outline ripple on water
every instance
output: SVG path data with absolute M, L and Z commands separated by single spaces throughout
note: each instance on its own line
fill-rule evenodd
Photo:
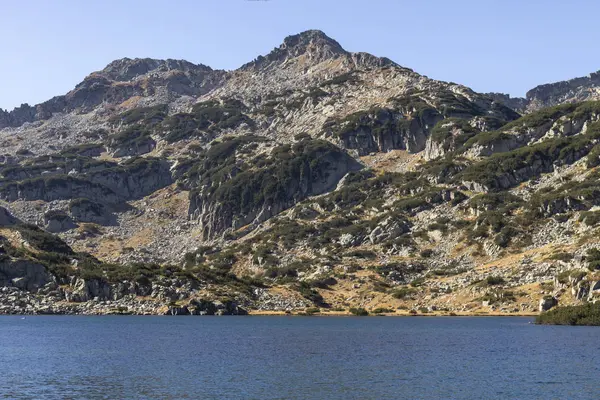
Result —
M 442 398 L 446 399 L 501 398 L 535 399 L 542 398 L 588 399 L 597 397 L 596 380 L 600 371 L 594 356 L 599 347 L 597 328 L 542 327 L 529 324 L 530 318 L 380 318 L 208 317 L 85 317 L 39 316 L 22 320 L 17 317 L 0 317 L 0 399 L 110 399 L 121 398 L 144 399 L 324 399 Z

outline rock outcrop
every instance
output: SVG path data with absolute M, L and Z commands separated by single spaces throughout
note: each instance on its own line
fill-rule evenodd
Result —
M 542 312 L 547 311 L 554 307 L 558 305 L 558 300 L 554 297 L 550 296 L 546 296 L 540 300 L 539 307 L 539 311 Z
M 600 99 L 600 71 L 591 73 L 586 77 L 580 77 L 568 80 L 545 84 L 537 86 L 527 92 L 525 98 L 518 97 L 514 98 L 506 94 L 494 93 L 486 93 L 492 98 L 519 112 L 524 113 L 532 112 L 546 107 L 550 107 L 566 103 L 571 103 L 594 100 Z
M 249 166 L 244 169 L 236 168 L 234 174 L 218 184 L 191 192 L 189 211 L 190 218 L 199 221 L 205 239 L 214 238 L 230 229 L 235 230 L 248 225 L 255 226 L 308 197 L 321 194 L 334 189 L 341 178 L 349 172 L 359 170 L 362 166 L 352 158 L 334 146 L 324 141 L 304 139 L 294 145 L 275 148 L 270 158 L 264 162 L 263 167 L 259 169 Z
M 44 221 L 45 229 L 49 232 L 55 233 L 62 232 L 66 231 L 75 227 L 76 226 L 70 216 L 64 212 L 52 210 L 45 213 L 44 217 Z
M 34 292 L 53 280 L 52 275 L 48 273 L 45 267 L 40 264 L 26 260 L 12 259 L 3 255 L 0 258 L 0 286 L 15 287 L 22 290 Z

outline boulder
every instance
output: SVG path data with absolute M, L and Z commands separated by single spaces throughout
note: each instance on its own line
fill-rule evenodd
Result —
M 217 310 L 216 306 L 210 301 L 202 299 L 194 299 L 189 302 L 188 307 L 192 315 L 214 315 Z
M 539 310 L 540 312 L 547 311 L 559 304 L 558 303 L 558 301 L 555 297 L 551 296 L 544 296 L 540 301 L 539 306 Z
M 55 233 L 67 231 L 76 227 L 76 224 L 74 224 L 70 216 L 65 213 L 61 211 L 52 210 L 45 213 L 44 218 L 45 229 L 49 232 Z
M 230 300 L 220 301 L 219 300 L 213 301 L 202 299 L 194 299 L 189 302 L 187 307 L 192 315 L 246 315 L 249 313 L 234 301 Z
M 190 312 L 187 307 L 183 306 L 184 307 L 174 306 L 173 306 L 168 308 L 164 315 L 169 315 L 173 316 L 182 315 L 190 315 Z
M 340 245 L 344 247 L 351 247 L 356 246 L 362 243 L 362 239 L 363 240 L 361 236 L 356 236 L 349 233 L 345 233 L 340 236 L 339 241 Z
M 71 291 L 64 294 L 68 302 L 85 302 L 91 300 L 105 301 L 111 299 L 112 288 L 109 283 L 96 279 L 91 279 L 75 278 L 71 286 Z
M 369 236 L 369 239 L 373 245 L 387 240 L 395 238 L 409 231 L 409 225 L 405 220 L 397 218 L 390 216 L 378 224 L 372 231 Z

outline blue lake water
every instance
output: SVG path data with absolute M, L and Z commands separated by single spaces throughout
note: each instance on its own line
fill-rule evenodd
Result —
M 600 328 L 534 326 L 530 318 L 407 317 L 144 317 L 118 316 L 110 317 L 54 316 L 19 317 L 0 317 L 0 398 L 21 399 L 368 399 L 600 399 L 600 361 Z

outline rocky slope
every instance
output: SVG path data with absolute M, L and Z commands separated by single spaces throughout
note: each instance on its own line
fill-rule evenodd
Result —
M 0 235 L 3 249 L 0 262 L 0 313 L 41 313 L 238 314 L 253 311 L 346 311 L 357 307 L 379 312 L 531 313 L 557 305 L 594 300 L 599 288 L 596 272 L 597 179 L 600 105 L 594 102 L 574 102 L 593 98 L 593 76 L 533 91 L 527 99 L 511 99 L 501 95 L 476 93 L 464 86 L 429 79 L 386 59 L 363 53 L 349 53 L 319 30 L 287 37 L 274 51 L 230 72 L 176 60 L 122 59 L 91 75 L 70 92 L 33 107 L 26 105 L 0 115 Z
M 513 98 L 506 94 L 494 93 L 486 94 L 493 99 L 519 112 L 530 112 L 566 103 L 572 103 L 595 100 L 600 100 L 600 71 L 596 71 L 585 77 L 580 77 L 564 81 L 540 85 L 532 89 L 527 92 L 525 98 Z

